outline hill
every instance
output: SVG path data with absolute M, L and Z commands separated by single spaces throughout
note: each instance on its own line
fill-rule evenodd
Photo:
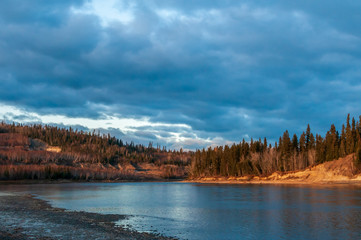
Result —
M 45 125 L 0 124 L 0 179 L 6 180 L 17 179 L 55 179 L 90 180 L 147 180 L 180 179 L 186 178 L 200 180 L 212 179 L 229 180 L 246 180 L 250 179 L 262 181 L 305 180 L 326 181 L 341 180 L 345 176 L 349 180 L 361 171 L 361 116 L 358 121 L 348 115 L 340 133 L 333 124 L 323 138 L 320 134 L 312 134 L 310 126 L 298 137 L 295 133 L 292 138 L 287 130 L 273 146 L 269 144 L 266 138 L 257 140 L 243 141 L 237 144 L 221 146 L 205 149 L 200 149 L 195 152 L 171 151 L 159 146 L 154 148 L 151 142 L 148 146 L 125 143 L 121 140 L 109 135 L 100 135 L 99 133 L 78 131 L 71 128 L 61 128 Z
M 218 176 L 227 178 L 231 177 L 268 176 L 276 172 L 282 173 L 296 171 L 301 171 L 313 166 L 324 163 L 356 153 L 355 158 L 355 163 L 359 169 L 361 165 L 361 116 L 357 122 L 354 117 L 351 119 L 349 114 L 339 134 L 339 132 L 333 123 L 324 137 L 319 134 L 312 133 L 309 124 L 304 132 L 298 137 L 295 133 L 291 138 L 287 129 L 274 145 L 268 144 L 267 138 L 257 140 L 243 141 L 237 144 L 236 143 L 230 146 L 218 147 L 199 150 L 195 152 L 190 173 L 192 178 L 218 177 Z
M 195 178 L 191 180 L 192 182 L 213 183 L 228 183 L 232 184 L 239 183 L 268 184 L 327 184 L 352 183 L 361 184 L 361 174 L 357 167 L 354 164 L 355 155 L 353 154 L 348 155 L 348 156 L 335 160 L 310 167 L 304 170 L 285 172 L 275 172 L 268 176 L 256 176 L 234 177 L 207 177 Z
M 155 180 L 177 178 L 186 178 L 192 153 L 176 151 L 168 151 L 159 148 L 153 148 L 151 144 L 147 147 L 141 145 L 125 144 L 120 140 L 108 135 L 80 132 L 69 129 L 60 129 L 56 127 L 36 125 L 27 126 L 1 123 L 0 128 L 0 179 L 5 180 L 30 179 L 57 179 L 88 180 Z

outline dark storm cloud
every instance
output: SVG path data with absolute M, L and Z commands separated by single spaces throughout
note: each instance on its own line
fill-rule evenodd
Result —
M 113 21 L 104 26 L 101 17 L 91 13 L 75 13 L 70 9 L 79 9 L 85 1 L 1 1 L 0 9 L 0 101 L 7 104 L 20 106 L 40 114 L 53 113 L 76 117 L 101 118 L 109 115 L 134 118 L 149 117 L 152 122 L 188 124 L 193 130 L 171 128 L 167 132 L 177 132 L 190 138 L 212 139 L 218 137 L 226 140 L 239 141 L 243 138 L 267 137 L 275 141 L 285 129 L 300 134 L 309 122 L 315 131 L 324 131 L 332 123 L 341 124 L 348 112 L 357 115 L 361 113 L 361 108 L 358 103 L 360 94 L 361 30 L 357 25 L 361 20 L 361 4 L 356 1 L 316 1 L 306 0 L 301 2 L 287 1 L 177 1 L 154 0 L 150 1 L 121 1 L 121 6 L 130 6 L 134 18 L 127 23 Z M 157 126 L 156 129 L 136 129 L 131 136 L 142 142 L 158 140 L 169 145 L 165 140 L 173 136 Z M 197 139 L 186 146 L 204 146 Z
M 39 0 L 33 1 L 11 0 L 4 0 L 1 2 L 0 15 L 0 19 L 8 24 L 10 23 L 23 24 L 34 23 L 44 25 L 50 25 L 57 26 L 62 23 L 65 15 L 66 17 L 69 13 L 69 6 L 79 6 L 84 3 L 84 0 L 67 0 L 57 1 Z

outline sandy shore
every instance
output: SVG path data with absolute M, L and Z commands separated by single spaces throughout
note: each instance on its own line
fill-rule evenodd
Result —
M 238 180 L 223 178 L 204 178 L 200 179 L 186 180 L 182 182 L 192 183 L 211 184 L 260 184 L 281 185 L 285 184 L 294 185 L 336 185 L 345 184 L 360 185 L 361 187 L 361 181 L 347 180 L 349 181 L 308 181 L 303 179 L 285 180 L 257 180 L 259 179 L 253 180 Z
M 360 171 L 356 169 L 353 163 L 353 153 L 343 158 L 313 166 L 303 170 L 290 172 L 275 172 L 268 176 L 263 177 L 255 176 L 233 177 L 206 177 L 198 178 L 186 181 L 186 182 L 205 183 L 234 184 L 301 184 L 324 185 L 346 184 L 361 185 L 361 175 Z
M 48 240 L 55 239 L 72 239 L 76 240 L 85 239 L 137 239 L 141 240 L 158 239 L 171 239 L 154 234 L 140 233 L 132 231 L 116 226 L 115 222 L 119 220 L 127 218 L 127 216 L 114 214 L 108 214 L 106 215 L 93 213 L 66 211 L 62 209 L 52 207 L 45 201 L 33 198 L 31 195 L 6 194 L 0 194 L 0 239 L 5 240 L 14 239 L 18 240 L 23 239 L 44 239 Z

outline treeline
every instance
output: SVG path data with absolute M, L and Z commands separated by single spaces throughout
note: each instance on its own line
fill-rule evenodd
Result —
M 138 176 L 131 172 L 125 170 L 103 169 L 81 168 L 51 164 L 52 165 L 26 164 L 21 165 L 6 165 L 0 166 L 0 180 L 54 180 L 58 179 L 79 180 L 140 180 L 139 176 Z
M 168 151 L 163 147 L 158 146 L 154 148 L 151 142 L 147 147 L 143 145 L 135 145 L 133 142 L 129 143 L 125 143 L 121 140 L 109 135 L 102 135 L 98 132 L 87 132 L 75 130 L 71 128 L 59 128 L 54 126 L 34 124 L 35 125 L 9 124 L 2 122 L 0 125 L 0 133 L 6 133 L 19 134 L 27 137 L 31 139 L 29 143 L 32 148 L 36 143 L 37 138 L 51 146 L 56 146 L 61 149 L 61 153 L 53 155 L 39 151 L 36 155 L 36 151 L 29 152 L 20 150 L 9 152 L 3 152 L 2 158 L 10 158 L 13 154 L 15 158 L 20 156 L 20 160 L 26 161 L 30 159 L 32 164 L 40 155 L 39 159 L 60 158 L 57 160 L 64 162 L 74 161 L 79 162 L 109 164 L 114 165 L 126 163 L 154 163 L 158 165 L 167 164 L 184 165 L 189 165 L 191 157 L 191 153 L 180 151 Z M 19 137 L 15 135 L 11 137 L 14 142 L 15 137 L 19 139 Z M 6 145 L 6 139 L 1 142 Z M 27 140 L 20 139 L 22 142 Z
M 234 176 L 257 175 L 267 175 L 277 171 L 292 171 L 301 170 L 313 165 L 336 159 L 356 152 L 355 164 L 359 165 L 361 161 L 361 115 L 358 122 L 353 118 L 350 121 L 350 115 L 348 114 L 346 122 L 342 127 L 341 134 L 337 131 L 333 123 L 324 138 L 318 134 L 312 134 L 309 124 L 306 130 L 299 137 L 295 134 L 291 137 L 287 129 L 273 147 L 269 145 L 266 138 L 247 142 L 244 139 L 241 143 L 230 146 L 219 147 L 197 150 L 192 161 L 191 174 L 194 177 L 211 176 Z
M 348 115 L 340 133 L 333 124 L 324 137 L 318 134 L 312 133 L 309 125 L 299 137 L 295 134 L 291 136 L 287 130 L 283 134 L 273 146 L 269 144 L 266 138 L 248 142 L 244 140 L 237 144 L 199 150 L 195 152 L 171 151 L 158 146 L 154 148 L 151 143 L 147 146 L 126 143 L 112 136 L 94 132 L 85 132 L 72 129 L 59 128 L 53 126 L 12 124 L 0 123 L 0 164 L 4 166 L 16 166 L 23 164 L 34 166 L 45 164 L 52 164 L 69 167 L 83 167 L 83 163 L 90 164 L 110 165 L 114 166 L 119 170 L 126 166 L 133 166 L 137 172 L 147 172 L 137 164 L 153 163 L 166 178 L 184 176 L 188 175 L 189 165 L 191 177 L 214 176 L 229 176 L 268 175 L 276 171 L 292 171 L 301 170 L 313 165 L 329 161 L 355 153 L 355 164 L 361 166 L 361 115 L 358 121 Z M 47 178 L 46 171 L 42 169 L 42 174 L 33 174 L 31 168 L 26 168 L 16 171 L 12 167 L 7 171 L 3 171 L 1 176 L 20 176 L 32 178 Z M 51 152 L 41 148 L 42 143 L 60 148 L 61 152 Z M 70 176 L 68 171 L 66 176 L 73 179 L 82 179 L 84 175 L 77 172 L 73 169 Z M 106 179 L 111 179 L 120 177 L 116 174 L 111 173 Z M 95 170 L 91 178 L 98 178 Z M 60 171 L 65 170 L 61 168 L 54 168 Z M 27 172 L 24 176 L 23 172 Z

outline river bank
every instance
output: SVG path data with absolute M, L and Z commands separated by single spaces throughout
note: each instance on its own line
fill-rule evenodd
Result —
M 52 180 L 48 179 L 36 180 L 27 179 L 23 180 L 12 180 L 0 181 L 0 184 L 47 184 L 51 183 L 92 182 L 96 183 L 113 182 L 113 183 L 120 182 L 177 182 L 200 183 L 235 184 L 319 184 L 323 185 L 328 184 L 361 184 L 361 176 L 360 169 L 356 168 L 353 162 L 354 155 L 349 155 L 349 156 L 328 162 L 309 167 L 303 170 L 290 172 L 275 172 L 267 176 L 243 176 L 239 177 L 209 176 L 185 179 L 174 179 L 146 178 L 136 179 L 114 180 L 98 180 L 94 179 L 84 180 L 85 179 L 75 180 L 62 179 Z
M 187 180 L 183 179 L 153 179 L 133 180 L 70 180 L 66 179 L 42 180 L 38 180 L 24 179 L 22 180 L 0 180 L 0 186 L 3 185 L 26 185 L 31 184 L 29 185 L 36 184 L 48 184 L 79 183 L 123 183 L 142 182 L 183 182 Z
M 111 214 L 100 214 L 83 212 L 67 211 L 63 209 L 51 207 L 47 202 L 35 198 L 31 195 L 27 194 L 0 193 L 0 239 L 4 240 L 17 239 L 15 240 L 26 239 L 42 239 L 46 240 L 57 239 L 72 239 L 76 240 L 85 239 L 138 239 L 142 240 L 159 239 L 163 240 L 170 239 L 156 234 L 141 233 L 125 229 L 116 225 L 115 222 L 130 217 L 125 215 Z
M 353 161 L 353 155 L 348 155 L 350 156 L 310 167 L 304 170 L 289 172 L 275 172 L 268 176 L 254 176 L 232 177 L 224 177 L 216 176 L 195 178 L 186 181 L 186 182 L 205 183 L 234 184 L 314 184 L 323 184 L 361 184 L 361 175 L 360 170 L 355 167 Z
M 211 184 L 257 184 L 280 185 L 288 185 L 286 184 L 294 185 L 343 185 L 341 184 L 348 185 L 361 185 L 361 180 L 351 179 L 347 180 L 331 181 L 316 181 L 300 179 L 277 180 L 271 180 L 266 178 L 262 178 L 256 177 L 253 179 L 248 180 L 236 178 L 211 177 L 209 178 L 202 178 L 182 181 L 188 183 Z

